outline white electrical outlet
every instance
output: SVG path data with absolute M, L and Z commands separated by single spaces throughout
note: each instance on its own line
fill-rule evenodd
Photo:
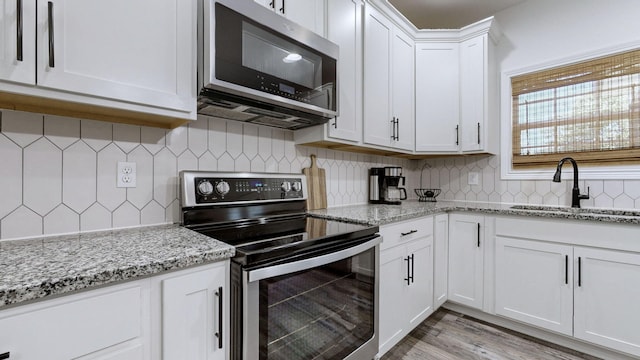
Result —
M 117 188 L 133 188 L 137 186 L 136 162 L 117 162 Z
M 469 172 L 468 175 L 468 185 L 478 185 L 479 183 L 479 173 L 477 172 Z

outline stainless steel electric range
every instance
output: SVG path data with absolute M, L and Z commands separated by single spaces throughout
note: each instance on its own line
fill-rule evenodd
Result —
M 373 359 L 378 352 L 378 324 L 379 238 L 378 227 L 354 224 L 311 217 L 306 214 L 306 178 L 300 174 L 232 173 L 184 171 L 180 173 L 181 201 L 181 219 L 183 226 L 235 246 L 237 255 L 231 259 L 231 356 L 232 360 L 361 359 Z

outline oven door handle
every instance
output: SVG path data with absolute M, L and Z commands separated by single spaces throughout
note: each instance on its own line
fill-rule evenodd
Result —
M 317 267 L 341 260 L 354 256 L 370 249 L 381 243 L 382 240 L 380 236 L 377 236 L 368 241 L 339 251 L 318 256 L 289 263 L 280 264 L 276 265 L 248 271 L 248 281 L 252 282 L 305 270 Z

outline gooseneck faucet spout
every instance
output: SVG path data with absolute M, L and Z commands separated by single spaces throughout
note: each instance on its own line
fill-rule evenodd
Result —
M 565 157 L 559 161 L 556 171 L 553 177 L 553 182 L 561 182 L 561 171 L 562 167 L 566 161 L 570 161 L 573 167 L 573 175 L 572 202 L 572 207 L 576 208 L 580 208 L 580 200 L 589 199 L 589 186 L 587 194 L 581 194 L 578 185 L 578 167 L 577 163 L 573 158 L 569 157 Z

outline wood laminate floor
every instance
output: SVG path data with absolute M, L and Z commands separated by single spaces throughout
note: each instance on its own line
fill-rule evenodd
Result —
M 476 360 L 480 359 L 507 360 L 600 360 L 598 358 L 535 339 L 531 337 L 444 309 L 440 309 L 415 329 L 399 343 L 383 356 L 381 360 Z

